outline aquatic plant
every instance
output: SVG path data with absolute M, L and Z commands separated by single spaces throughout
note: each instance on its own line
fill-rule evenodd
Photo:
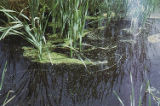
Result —
M 73 48 L 77 50 L 77 48 L 80 52 L 82 48 L 82 39 L 85 35 L 84 32 L 87 31 L 88 25 L 89 24 L 93 24 L 98 22 L 98 26 L 94 26 L 97 27 L 104 25 L 105 20 L 108 26 L 112 19 L 115 21 L 124 17 L 126 13 L 127 4 L 127 0 L 119 0 L 115 1 L 111 0 L 71 0 L 67 1 L 65 0 L 48 0 L 48 2 L 47 4 L 50 9 L 51 12 L 52 10 L 52 22 L 50 22 L 49 27 L 50 25 L 55 36 L 56 36 L 63 39 L 66 38 L 68 39 L 70 48 Z M 71 50 L 71 57 L 73 49 L 69 49 Z
M 128 11 L 127 15 L 130 19 L 131 17 L 131 27 L 138 27 L 138 23 L 139 24 L 143 27 L 143 26 L 145 23 L 147 19 L 157 6 L 156 6 L 159 1 L 160 0 L 130 0 L 132 1 L 127 0 L 130 2 L 128 2 L 128 6 L 127 11 Z M 137 25 L 132 25 L 135 24 Z
M 48 6 L 49 6 L 52 12 L 52 23 L 49 25 L 52 27 L 53 33 L 59 33 L 56 35 L 60 38 L 66 38 L 68 39 L 70 44 L 69 44 L 71 48 L 73 48 L 71 47 L 76 48 L 78 45 L 81 51 L 82 41 L 82 39 L 85 26 L 87 13 L 88 11 L 88 0 L 67 0 L 69 1 L 63 0 L 49 0 L 48 2 Z M 71 55 L 72 53 L 72 49 L 71 50 Z M 79 43 L 77 43 L 78 41 L 79 39 Z
M 59 39 L 68 40 L 64 43 L 66 43 L 64 47 L 69 48 L 70 50 L 71 57 L 72 57 L 73 51 L 81 51 L 82 49 L 82 38 L 87 34 L 83 33 L 90 28 L 86 26 L 95 22 L 98 22 L 98 26 L 95 27 L 104 26 L 104 22 L 108 28 L 112 20 L 115 21 L 119 20 L 125 17 L 128 7 L 128 0 L 67 0 L 69 1 L 63 0 L 30 0 L 26 2 L 23 4 L 25 5 L 23 8 L 21 7 L 17 9 L 12 10 L 3 8 L 0 9 L 0 12 L 4 14 L 7 18 L 7 22 L 4 21 L 4 23 L 0 28 L 0 32 L 2 32 L 2 35 L 0 35 L 0 40 L 5 38 L 6 36 L 11 35 L 17 35 L 23 38 L 33 45 L 34 47 L 38 49 L 40 56 L 39 54 L 39 58 L 42 53 L 42 50 L 43 46 L 46 42 L 46 36 L 48 37 L 46 34 L 46 29 L 50 27 L 52 28 L 52 32 L 49 31 L 49 35 Z M 152 0 L 148 0 L 143 3 L 149 4 L 154 4 Z M 17 5 L 13 5 L 14 8 Z M 19 12 L 17 11 L 22 10 Z M 148 12 L 145 13 L 148 14 Z M 51 20 L 48 19 L 51 18 Z M 10 0 L 8 1 L 11 2 Z M 24 0 L 19 0 L 22 1 Z M 27 15 L 26 13 L 27 10 Z
M 130 77 L 131 85 L 131 89 L 130 102 L 130 106 L 137 106 L 136 103 L 135 96 L 135 94 L 134 91 L 135 93 L 134 89 L 134 85 L 131 71 L 130 73 Z M 125 106 L 123 101 L 122 100 L 118 95 L 115 90 L 114 92 L 113 90 L 113 92 L 121 104 L 123 106 Z M 142 102 L 141 96 L 142 95 L 139 96 L 139 100 L 138 103 L 139 101 L 138 106 L 141 106 L 141 100 Z M 141 94 L 143 86 L 142 84 L 140 91 L 140 94 Z
M 3 83 L 5 78 L 5 74 L 7 70 L 7 62 L 6 62 L 2 71 L 1 79 L 0 86 L 0 91 L 1 91 L 3 87 Z M 15 95 L 10 98 L 9 97 L 10 93 L 14 92 L 11 90 L 9 90 L 5 99 L 2 104 L 2 106 L 6 106 L 9 102 L 15 98 Z M 9 99 L 8 100 L 8 98 L 9 98 Z
M 4 67 L 2 71 L 1 79 L 0 86 L 0 92 L 2 89 L 4 80 L 6 71 L 7 71 L 7 62 L 6 62 Z
M 99 27 L 103 25 L 105 19 L 106 26 L 109 27 L 109 23 L 110 24 L 112 20 L 117 21 L 125 17 L 126 16 L 127 8 L 128 0 L 89 0 L 89 8 L 88 12 L 90 19 L 94 19 L 90 22 L 90 24 L 95 23 L 97 23 L 98 26 L 96 27 Z M 98 18 L 93 18 L 93 17 L 97 17 Z
M 33 1 L 30 2 L 29 7 L 30 5 L 30 10 L 31 14 L 30 17 L 23 14 L 23 10 L 20 12 L 16 12 L 16 11 L 3 8 L 0 9 L 0 12 L 3 12 L 6 16 L 8 18 L 8 22 L 5 23 L 5 25 L 0 27 L 0 32 L 2 32 L 2 35 L 0 35 L 0 40 L 4 39 L 6 36 L 11 35 L 17 35 L 28 41 L 30 43 L 36 48 L 38 49 L 40 56 L 42 52 L 43 43 L 44 44 L 46 43 L 45 34 L 46 29 L 48 22 L 48 16 L 45 15 L 46 7 L 44 6 L 41 10 L 41 14 L 39 14 L 39 10 L 38 9 L 39 5 L 38 2 L 33 0 Z M 33 8 L 36 7 L 38 8 Z
M 45 14 L 46 10 L 46 6 L 44 6 L 40 9 L 42 10 L 39 10 L 40 2 L 39 0 L 32 0 L 29 2 L 29 6 L 31 18 L 30 21 L 31 21 L 31 25 L 28 23 L 24 23 L 23 26 L 24 24 L 24 28 L 27 34 L 26 36 L 26 40 L 28 41 L 39 50 L 39 53 L 41 56 L 42 52 L 42 48 L 44 43 L 46 43 L 45 34 L 48 22 L 49 14 L 47 17 Z
M 160 97 L 156 96 L 157 93 L 159 96 L 160 92 L 154 88 L 150 86 L 150 82 L 149 79 L 146 83 L 145 90 L 146 93 L 144 94 L 146 95 L 147 92 L 148 96 L 148 104 L 146 105 L 151 106 L 152 106 L 152 99 L 155 100 L 155 101 L 158 105 L 159 106 L 160 102 Z M 136 104 L 135 93 L 134 89 L 134 85 L 132 77 L 132 73 L 130 72 L 131 87 L 130 103 L 130 106 L 142 106 L 142 96 L 141 95 L 143 88 L 144 90 L 143 85 L 144 84 L 141 85 L 140 90 L 139 100 L 136 102 L 139 104 Z M 123 106 L 125 106 L 123 101 L 122 100 L 118 95 L 115 90 L 114 92 L 113 90 L 113 92 L 121 104 Z M 156 91 L 156 95 L 155 93 Z

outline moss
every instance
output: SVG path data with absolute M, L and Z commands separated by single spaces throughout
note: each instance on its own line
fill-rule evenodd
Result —
M 83 65 L 85 62 L 86 66 L 87 64 L 91 64 L 91 62 L 87 61 L 83 61 L 82 63 L 82 61 L 78 59 L 72 58 L 69 57 L 64 54 L 53 52 L 47 52 L 47 51 L 45 52 L 43 51 L 41 60 L 39 59 L 37 53 L 38 55 L 38 51 L 36 49 L 29 47 L 23 47 L 24 52 L 23 55 L 23 56 L 28 58 L 32 60 L 31 61 L 35 62 L 44 63 L 60 64 L 79 64 Z

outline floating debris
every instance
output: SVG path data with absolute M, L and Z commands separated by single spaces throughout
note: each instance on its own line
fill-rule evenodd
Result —
M 122 29 L 122 31 L 124 34 L 137 36 L 142 32 L 142 28 L 140 26 L 139 29 L 138 27 L 136 31 L 135 31 L 130 28 L 128 28 Z
M 100 61 L 94 62 L 95 65 L 104 64 L 108 64 L 108 61 L 106 60 L 102 61 Z
M 129 43 L 130 43 L 133 44 L 131 43 L 135 44 L 137 42 L 134 40 L 120 40 L 120 42 Z
M 160 41 L 160 33 L 156 34 L 155 34 L 148 37 L 148 41 L 151 43 L 159 43 Z

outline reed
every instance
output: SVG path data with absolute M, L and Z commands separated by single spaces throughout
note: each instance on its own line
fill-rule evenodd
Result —
M 53 32 L 49 35 L 54 35 L 58 38 L 63 39 L 67 39 L 69 43 L 68 44 L 70 47 L 80 51 L 82 50 L 82 38 L 83 38 L 85 34 L 84 33 L 87 29 L 89 27 L 85 27 L 89 24 L 96 23 L 98 27 L 102 26 L 104 21 L 105 21 L 106 25 L 108 28 L 112 21 L 117 21 L 123 18 L 127 15 L 128 4 L 128 0 L 66 0 L 28 0 L 21 4 L 24 6 L 20 6 L 17 10 L 15 7 L 19 7 L 15 4 L 25 1 L 23 0 L 17 0 L 19 1 L 12 0 L 8 0 L 9 4 L 12 4 L 12 6 L 14 10 L 2 8 L 1 7 L 0 12 L 3 12 L 8 19 L 8 21 L 4 25 L 0 27 L 0 32 L 2 32 L 2 35 L 0 35 L 0 40 L 5 38 L 6 36 L 11 35 L 16 35 L 20 36 L 25 39 L 29 42 L 36 48 L 39 50 L 39 54 L 42 54 L 42 48 L 46 41 L 45 37 L 46 33 L 46 28 L 51 27 Z M 150 5 L 150 8 L 147 6 L 146 10 L 145 15 L 142 16 L 143 18 L 148 16 L 147 15 L 153 10 L 152 8 L 154 4 L 155 6 L 157 0 L 142 0 L 144 4 L 145 5 Z M 72 55 L 73 49 L 70 49 L 71 53 L 71 57 Z M 48 25 L 49 18 L 50 16 L 51 20 Z M 0 4 L 4 3 L 6 2 L 0 2 Z M 27 15 L 25 12 L 27 9 Z M 17 3 L 11 3 L 13 2 L 13 1 Z
M 115 21 L 119 20 L 125 17 L 126 16 L 127 8 L 128 0 L 114 0 L 116 1 L 112 0 L 90 0 L 89 3 L 89 16 L 91 17 L 104 16 L 99 19 L 104 21 L 106 21 L 106 25 L 108 28 L 108 26 L 111 22 L 112 20 Z M 97 27 L 98 27 L 102 26 L 101 21 L 97 20 L 99 21 L 95 21 L 98 22 Z
M 85 26 L 87 13 L 88 11 L 88 0 L 54 0 L 49 0 L 50 5 L 49 3 L 48 5 L 50 8 L 52 12 L 52 23 L 50 24 L 52 27 L 53 33 L 59 33 L 58 36 L 60 38 L 67 38 L 70 43 L 70 47 L 76 48 L 78 45 L 81 51 L 82 41 L 82 39 Z M 79 39 L 79 43 L 77 42 Z M 72 51 L 71 49 L 71 53 L 72 55 Z
M 153 101 L 154 102 L 158 104 L 158 106 L 159 106 L 160 102 L 160 97 L 156 95 L 158 94 L 159 96 L 160 92 L 158 90 L 153 87 L 150 86 L 150 82 L 149 79 L 146 83 L 145 90 L 145 96 L 147 92 L 148 96 L 148 101 L 147 106 L 152 106 L 152 100 L 152 99 L 156 101 Z M 142 93 L 143 88 L 144 90 L 143 83 L 140 88 L 140 93 L 138 102 L 136 103 L 135 95 L 134 84 L 132 76 L 132 74 L 130 71 L 131 88 L 131 93 L 130 98 L 131 102 L 130 100 L 130 106 L 142 106 L 142 97 L 141 95 Z M 113 92 L 121 104 L 123 106 L 125 106 L 124 102 L 122 100 L 114 90 Z
M 4 39 L 6 36 L 11 35 L 17 35 L 28 41 L 30 43 L 36 48 L 38 49 L 39 53 L 39 57 L 41 57 L 43 45 L 46 43 L 45 34 L 46 29 L 48 22 L 48 16 L 45 15 L 46 7 L 43 7 L 43 9 L 41 9 L 41 13 L 39 15 L 39 1 L 33 0 L 32 0 L 29 5 L 30 11 L 30 17 L 29 17 L 24 14 L 23 15 L 23 10 L 20 12 L 3 8 L 0 9 L 0 12 L 3 12 L 6 16 L 8 19 L 8 21 L 4 26 L 0 27 L 0 32 L 2 32 L 2 35 L 0 36 L 0 40 Z M 37 8 L 34 8 L 35 7 Z

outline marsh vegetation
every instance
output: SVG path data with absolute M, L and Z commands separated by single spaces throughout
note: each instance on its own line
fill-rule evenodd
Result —
M 159 15 L 160 1 L 158 0 L 0 0 L 0 71 L 0 85 L 0 105 L 10 105 L 15 104 L 15 106 L 20 105 L 31 105 L 36 106 L 55 105 L 60 106 L 66 104 L 66 106 L 72 105 L 93 106 L 116 106 L 120 105 L 131 106 L 149 106 L 159 104 L 160 102 L 158 90 L 152 87 L 152 81 L 156 88 L 160 84 L 154 83 L 160 79 L 155 76 L 159 68 L 160 61 L 156 59 L 160 57 L 159 45 L 160 43 L 160 31 L 159 27 L 160 19 Z

